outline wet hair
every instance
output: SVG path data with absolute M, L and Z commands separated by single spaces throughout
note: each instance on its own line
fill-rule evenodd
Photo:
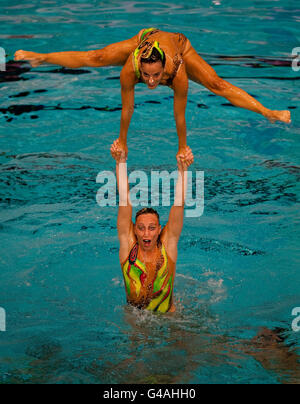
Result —
M 157 219 L 158 217 L 158 223 L 159 221 L 159 215 L 157 211 L 151 208 L 144 208 L 142 209 L 136 213 L 135 221 L 136 221 L 138 217 L 144 214 L 152 214 L 156 215 Z
M 163 54 L 163 58 L 162 56 L 158 50 L 154 47 L 153 47 L 152 51 L 149 57 L 146 58 L 142 57 L 141 56 L 140 62 L 143 63 L 148 63 L 150 64 L 155 63 L 159 61 L 161 62 L 163 67 L 165 67 L 166 59 L 165 54 L 162 50 Z

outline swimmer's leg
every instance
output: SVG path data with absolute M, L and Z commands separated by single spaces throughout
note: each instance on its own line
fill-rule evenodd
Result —
M 189 79 L 206 87 L 212 92 L 225 98 L 234 105 L 260 114 L 266 117 L 272 122 L 279 120 L 290 124 L 290 111 L 273 111 L 265 107 L 251 96 L 241 89 L 224 80 L 218 76 L 213 68 L 207 63 L 201 57 L 190 44 L 189 40 L 186 49 L 183 55 L 186 69 Z
M 89 67 L 120 66 L 124 65 L 128 57 L 135 49 L 138 45 L 138 35 L 133 37 L 133 38 L 109 45 L 100 50 L 82 51 L 72 51 L 49 53 L 45 54 L 20 50 L 15 53 L 15 60 L 27 60 L 31 63 L 32 67 L 36 67 L 42 64 L 51 64 L 58 65 L 69 68 Z

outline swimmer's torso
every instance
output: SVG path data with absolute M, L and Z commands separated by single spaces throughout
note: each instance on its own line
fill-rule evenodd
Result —
M 122 266 L 123 275 L 128 303 L 136 307 L 162 313 L 168 312 L 171 308 L 173 303 L 173 287 L 175 271 L 175 264 L 168 255 L 163 244 L 159 248 L 156 262 L 144 264 L 141 256 L 141 252 L 137 243 L 136 243 L 131 250 L 128 258 Z
M 135 70 L 141 65 L 139 60 L 144 48 L 147 46 L 147 43 L 153 43 L 156 41 L 158 42 L 160 47 L 164 52 L 166 56 L 166 62 L 164 74 L 160 84 L 163 85 L 171 86 L 172 82 L 178 71 L 183 61 L 184 56 L 188 49 L 190 45 L 189 41 L 184 35 L 180 33 L 176 33 L 166 32 L 153 28 L 154 29 L 144 30 L 139 34 L 139 46 L 140 50 L 138 60 L 135 60 L 134 53 L 132 56 L 133 66 Z M 140 77 L 138 81 L 142 81 Z

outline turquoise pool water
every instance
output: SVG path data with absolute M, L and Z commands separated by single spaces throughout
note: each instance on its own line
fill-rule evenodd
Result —
M 300 382 L 299 333 L 292 330 L 292 308 L 300 306 L 299 243 L 299 180 L 300 176 L 299 83 L 300 71 L 292 71 L 290 54 L 299 44 L 300 9 L 297 1 L 152 1 L 61 2 L 55 1 L 25 1 L 20 4 L 14 0 L 9 2 L 0 1 L 0 45 L 8 55 L 6 72 L 0 72 L 0 235 L 0 306 L 6 311 L 6 332 L 0 332 L 0 383 L 275 383 Z M 115 207 L 100 208 L 95 201 L 98 185 L 95 178 L 100 171 L 115 169 L 108 147 L 118 135 L 121 103 L 118 77 L 121 68 L 84 68 L 71 70 L 53 66 L 43 66 L 33 69 L 26 63 L 13 63 L 13 53 L 19 49 L 41 52 L 96 49 L 135 35 L 141 28 L 155 26 L 163 30 L 184 32 L 197 50 L 216 70 L 220 76 L 247 91 L 270 109 L 291 109 L 292 125 L 271 124 L 261 116 L 231 106 L 227 100 L 213 95 L 201 86 L 190 83 L 187 112 L 188 142 L 196 156 L 193 169 L 205 172 L 205 211 L 199 219 L 186 219 L 180 244 L 175 285 L 176 315 L 164 317 L 128 308 L 118 258 Z M 177 139 L 172 111 L 172 91 L 162 87 L 151 93 L 144 85 L 137 85 L 136 106 L 129 133 L 129 170 L 175 170 Z M 280 331 L 285 340 L 274 347 L 266 338 L 261 344 L 252 340 L 263 328 Z M 162 222 L 166 223 L 169 208 L 160 207 Z

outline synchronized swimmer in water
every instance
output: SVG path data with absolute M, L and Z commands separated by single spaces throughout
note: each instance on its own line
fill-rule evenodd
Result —
M 118 234 L 120 244 L 119 257 L 123 275 L 128 303 L 139 308 L 161 313 L 174 312 L 175 308 L 173 301 L 173 288 L 177 255 L 177 247 L 183 226 L 184 216 L 184 204 L 187 185 L 187 169 L 192 163 L 194 158 L 191 149 L 186 145 L 184 153 L 177 155 L 178 175 L 174 203 L 171 208 L 168 221 L 166 225 L 162 230 L 159 219 L 159 215 L 153 208 L 145 208 L 137 212 L 135 225 L 132 221 L 132 206 L 130 200 L 125 151 L 121 146 L 118 138 L 111 147 L 111 153 L 116 162 L 116 168 L 117 180 L 120 198 L 124 202 L 119 204 L 119 208 L 117 224 Z
M 185 114 L 187 101 L 189 79 L 204 86 L 212 92 L 226 98 L 234 105 L 261 114 L 273 122 L 278 121 L 291 122 L 289 110 L 277 111 L 268 109 L 244 91 L 219 77 L 211 66 L 205 62 L 192 46 L 189 40 L 181 33 L 164 32 L 154 27 L 142 30 L 130 39 L 109 45 L 102 49 L 83 52 L 59 52 L 45 54 L 19 50 L 15 54 L 15 61 L 28 60 L 33 67 L 46 63 L 59 65 L 70 68 L 116 66 L 123 66 L 120 76 L 122 103 L 122 109 L 119 138 L 112 144 L 111 153 L 116 162 L 116 167 L 119 190 L 126 184 L 125 206 L 119 206 L 117 226 L 120 244 L 120 259 L 128 302 L 137 307 L 164 313 L 175 310 L 173 299 L 173 288 L 177 255 L 177 247 L 183 225 L 187 168 L 193 163 L 193 154 L 187 143 Z M 127 145 L 127 135 L 134 108 L 135 85 L 142 81 L 152 90 L 161 85 L 170 87 L 174 93 L 174 113 L 179 145 L 177 159 L 179 176 L 176 188 L 175 202 L 171 209 L 168 222 L 162 230 L 158 213 L 149 207 L 137 212 L 136 223 L 132 223 L 132 207 L 130 202 L 127 172 L 123 172 L 128 152 Z

